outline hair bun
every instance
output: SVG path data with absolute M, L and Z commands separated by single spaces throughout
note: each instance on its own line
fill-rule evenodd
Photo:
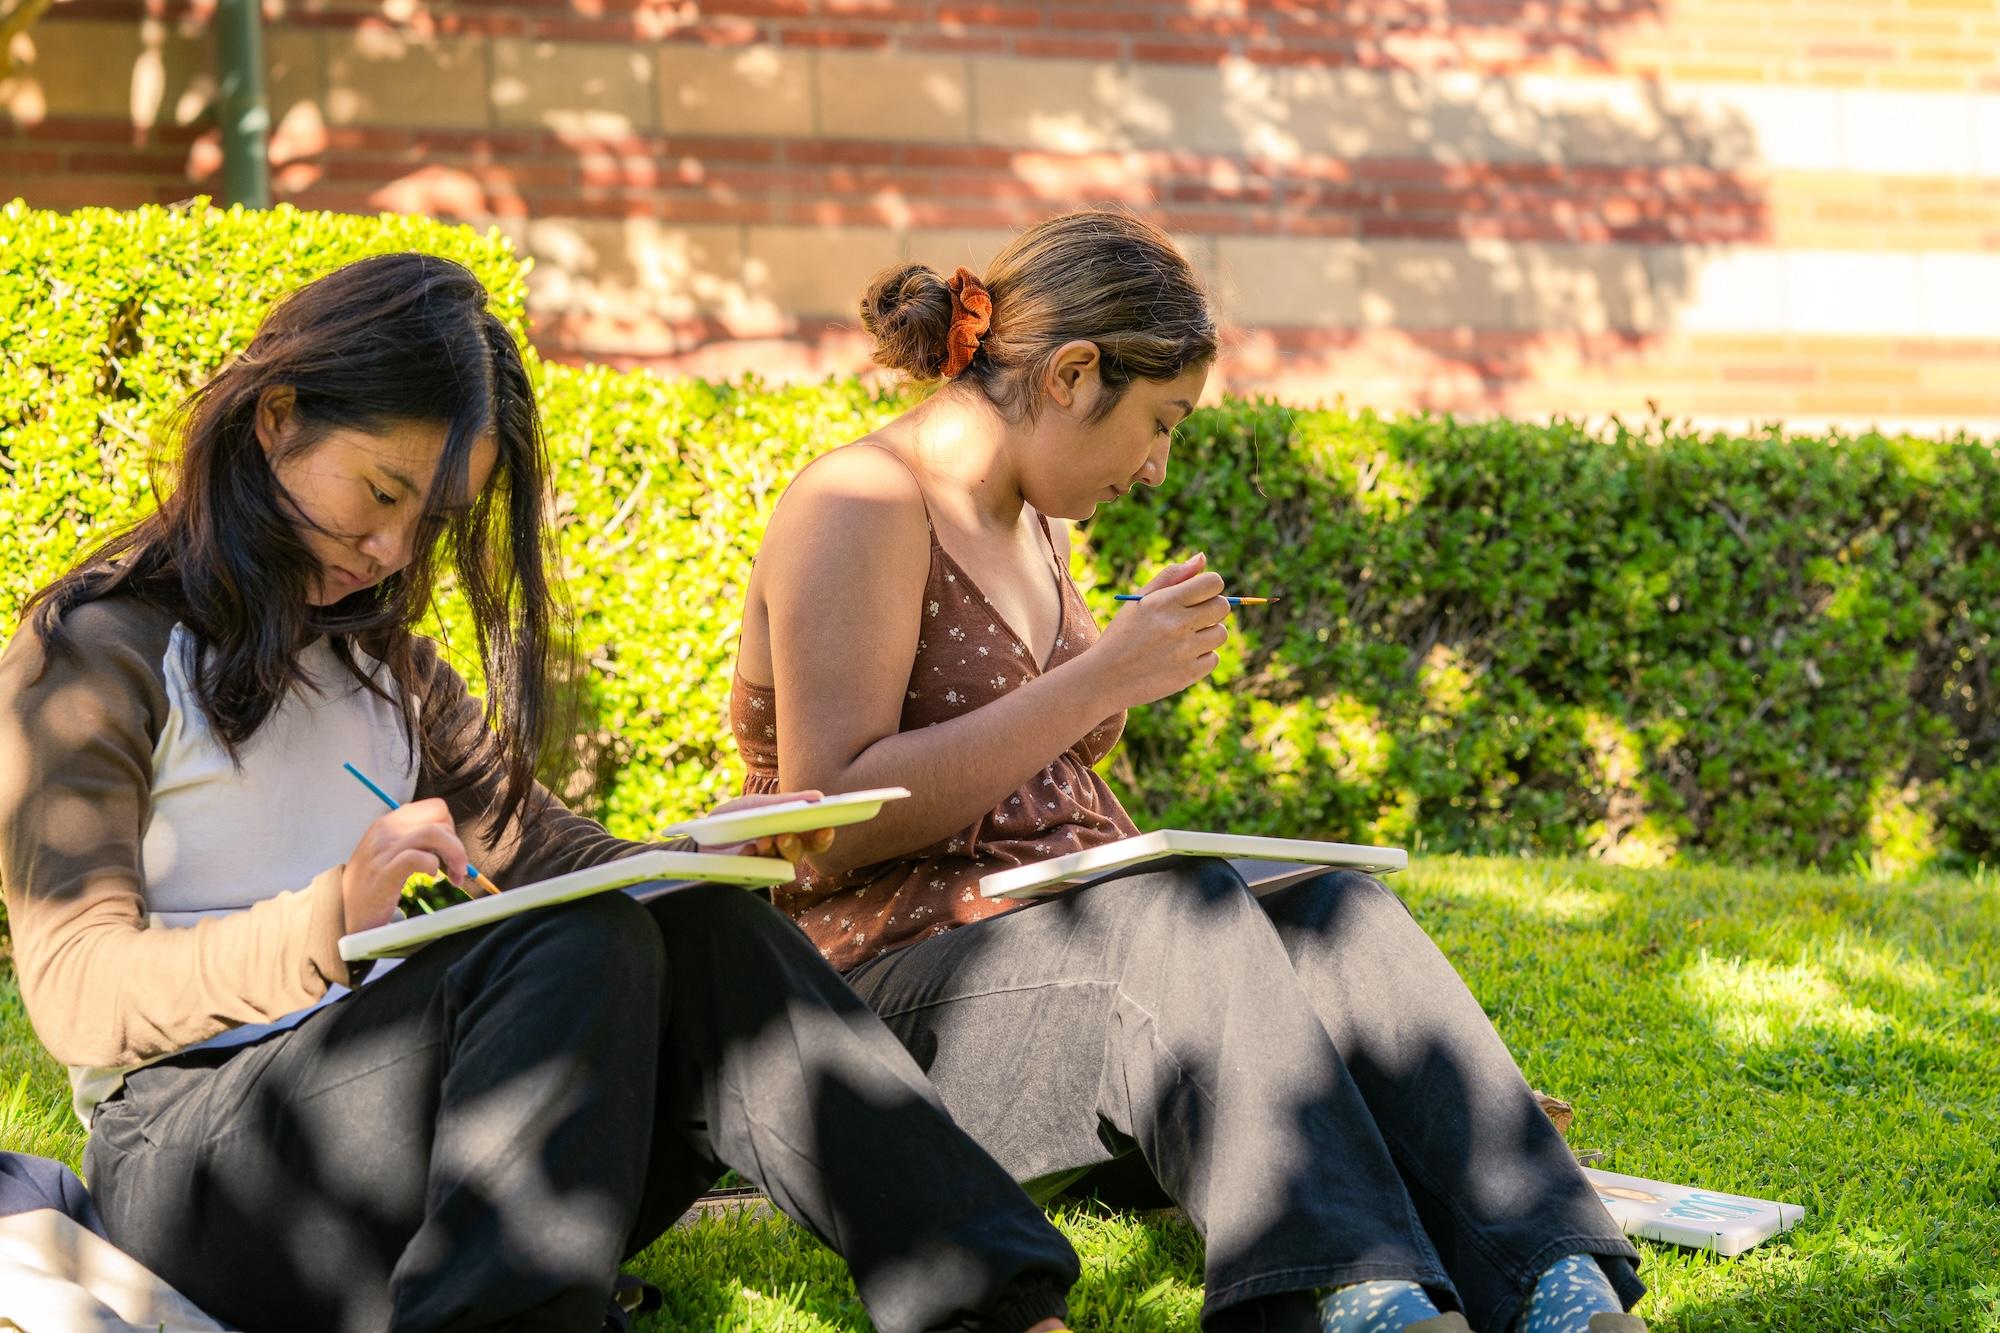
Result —
M 938 378 L 948 355 L 953 313 L 953 296 L 945 279 L 927 265 L 913 264 L 884 271 L 870 284 L 860 303 L 861 324 L 877 341 L 872 357 L 878 364 L 924 382 Z

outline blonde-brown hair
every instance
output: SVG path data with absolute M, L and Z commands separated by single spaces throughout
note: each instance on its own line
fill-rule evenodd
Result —
M 1050 359 L 1067 342 L 1087 339 L 1100 349 L 1100 376 L 1108 391 L 1092 415 L 1107 413 L 1134 379 L 1167 381 L 1216 356 L 1217 338 L 1207 299 L 1191 265 L 1159 227 L 1126 212 L 1092 209 L 1046 219 L 1015 238 L 993 259 L 982 282 L 992 301 L 991 321 L 968 365 L 954 378 L 971 382 L 1008 417 L 1032 416 L 1039 405 L 1039 387 Z M 876 340 L 875 361 L 924 382 L 939 378 L 949 354 L 955 303 L 945 278 L 927 266 L 913 263 L 885 271 L 872 282 L 860 304 L 863 325 Z

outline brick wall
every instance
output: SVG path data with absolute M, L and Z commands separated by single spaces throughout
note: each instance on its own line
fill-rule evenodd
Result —
M 276 190 L 301 206 L 418 211 L 504 226 L 533 256 L 538 340 L 552 356 L 713 372 L 818 373 L 861 363 L 852 302 L 871 272 L 900 257 L 979 266 L 1013 228 L 1064 207 L 1121 200 L 1163 219 L 1209 278 L 1233 331 L 1221 378 L 1235 389 L 1476 412 L 1668 413 L 1733 424 L 1752 419 L 2000 428 L 2000 0 L 1392 0 L 1314 6 L 1285 0 L 457 0 L 275 0 L 267 6 Z M 206 9 L 134 0 L 65 0 L 17 48 L 17 76 L 0 84 L 0 194 L 52 207 L 171 200 L 219 187 Z

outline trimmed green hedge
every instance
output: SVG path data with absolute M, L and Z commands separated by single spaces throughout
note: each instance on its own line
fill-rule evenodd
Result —
M 1184 428 L 1168 488 L 1104 512 L 1092 525 L 1093 568 L 1107 582 L 1186 548 L 1203 548 L 1241 591 L 1283 593 L 1281 607 L 1239 615 L 1240 638 L 1215 679 L 1137 717 L 1115 762 L 1121 790 L 1162 822 L 1374 836 L 1404 845 L 1493 851 L 1585 852 L 1643 864 L 1681 853 L 1716 859 L 1815 863 L 1890 873 L 1938 858 L 1991 859 L 2000 844 L 2000 642 L 2000 454 L 1983 442 L 1766 434 L 1743 438 L 1644 430 L 1353 415 L 1239 403 L 1200 413 Z
M 1111 771 L 1141 820 L 1384 840 L 1419 848 L 1589 852 L 1629 862 L 1688 856 L 1865 865 L 1883 873 L 1937 858 L 1991 858 L 2000 842 L 2000 700 L 1994 685 L 2000 458 L 1981 442 L 1762 435 L 1749 439 L 1315 412 L 1233 401 L 1184 425 L 1169 487 L 1104 510 L 1079 545 L 1078 568 L 1099 608 L 1166 558 L 1202 548 L 1240 591 L 1283 593 L 1281 605 L 1245 614 L 1215 680 L 1137 714 Z M 814 454 L 852 438 L 902 405 L 851 381 L 783 390 L 537 364 L 557 475 L 565 580 L 578 617 L 587 764 L 571 793 L 624 834 L 638 834 L 734 790 L 738 770 L 725 723 L 728 676 L 749 560 L 782 482 Z M 486 280 L 505 319 L 524 329 L 524 266 L 502 237 L 415 219 L 207 209 L 39 213 L 14 204 L 0 217 L 0 618 L 10 627 L 24 595 L 146 502 L 144 447 L 181 394 L 241 345 L 271 299 L 366 252 L 421 247 L 465 261 Z

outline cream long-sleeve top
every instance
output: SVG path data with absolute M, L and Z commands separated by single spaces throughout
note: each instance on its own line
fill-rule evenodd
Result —
M 70 1071 L 78 1115 L 85 1121 L 131 1069 L 195 1047 L 253 1041 L 347 995 L 350 976 L 337 948 L 344 926 L 343 865 L 383 806 L 341 768 L 350 761 L 401 802 L 444 794 L 475 866 L 498 886 L 513 887 L 663 845 L 619 840 L 539 787 L 506 830 L 490 827 L 499 784 L 483 710 L 431 640 L 419 640 L 414 707 L 427 744 L 411 745 L 403 730 L 391 673 L 363 654 L 355 657 L 391 697 L 385 700 L 347 673 L 324 638 L 303 649 L 308 684 L 287 696 L 232 760 L 210 729 L 194 695 L 195 638 L 173 615 L 132 596 L 115 596 L 72 609 L 55 652 L 24 625 L 0 654 L 0 874 L 22 997 L 38 1037 Z

